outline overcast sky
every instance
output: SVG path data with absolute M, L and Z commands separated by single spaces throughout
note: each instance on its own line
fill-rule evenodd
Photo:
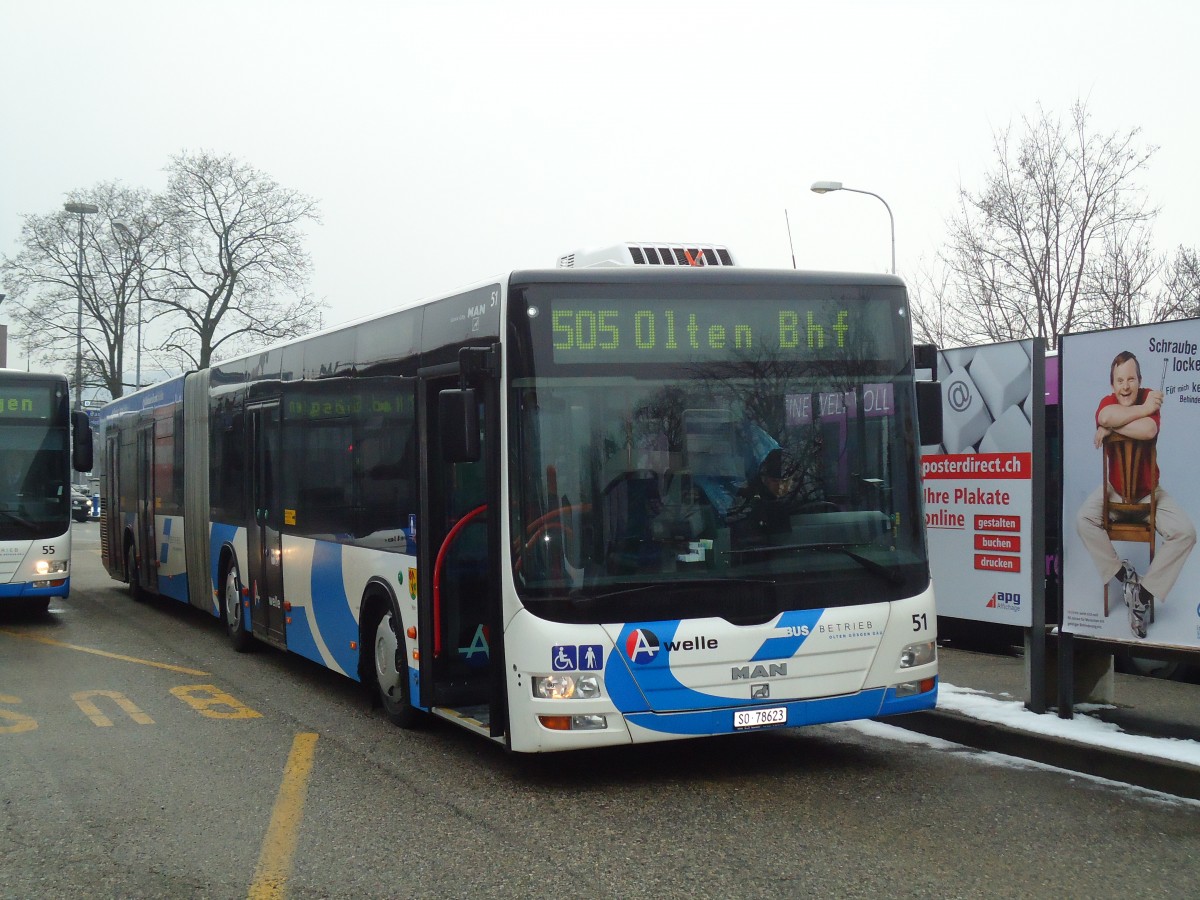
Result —
M 799 268 L 887 271 L 891 262 L 887 211 L 869 195 L 810 193 L 814 180 L 836 180 L 883 196 L 894 213 L 899 273 L 910 278 L 938 248 L 960 184 L 974 190 L 993 163 L 993 132 L 1045 108 L 1066 116 L 1076 98 L 1085 98 L 1097 132 L 1141 127 L 1143 142 L 1160 147 L 1143 181 L 1162 211 L 1154 233 L 1158 250 L 1200 245 L 1200 119 L 1198 115 L 1200 4 L 1163 0 L 1132 2 L 762 2 L 448 2 L 264 0 L 105 0 L 0 0 L 0 254 L 16 253 L 22 214 L 54 212 L 70 192 L 107 180 L 161 190 L 168 158 L 184 149 L 235 155 L 320 202 L 324 222 L 311 228 L 312 292 L 329 303 L 326 323 L 351 321 L 517 267 L 549 266 L 571 250 L 625 240 L 723 242 L 744 265 L 791 266 L 784 210 L 788 211 Z M 24 367 L 22 350 L 12 346 L 9 365 Z

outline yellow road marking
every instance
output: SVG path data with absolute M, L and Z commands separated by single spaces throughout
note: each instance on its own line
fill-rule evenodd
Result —
M 171 688 L 169 692 L 190 706 L 202 715 L 210 718 L 227 719 L 245 719 L 262 717 L 260 713 L 246 706 L 229 694 L 210 684 L 211 685 L 188 685 Z M 225 707 L 220 709 L 214 707 Z
M 0 629 L 0 634 L 4 634 L 14 637 L 33 641 L 108 658 L 167 670 L 191 675 L 206 676 L 212 674 L 205 671 L 132 657 L 58 641 L 53 639 L 37 635 L 27 634 L 6 629 Z
M 13 725 L 0 726 L 0 733 L 18 733 L 37 729 L 38 725 L 36 720 L 26 715 L 9 710 L 0 709 L 0 720 L 13 721 Z M 15 696 L 0 694 L 0 703 L 11 704 L 18 704 L 22 702 L 20 698 Z
M 318 734 L 313 733 L 296 734 L 284 771 L 283 780 L 278 791 L 266 837 L 262 845 L 254 879 L 248 894 L 249 900 L 262 900 L 283 898 L 298 838 Z
M 100 727 L 113 727 L 113 721 L 101 711 L 92 698 L 105 697 L 112 700 L 138 724 L 149 725 L 155 724 L 153 719 L 142 711 L 122 694 L 116 691 L 104 690 L 88 690 L 74 693 L 70 696 L 94 724 Z

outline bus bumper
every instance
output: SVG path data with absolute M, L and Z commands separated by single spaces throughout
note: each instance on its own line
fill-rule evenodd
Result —
M 0 602 L 9 599 L 17 599 L 47 597 L 60 597 L 65 598 L 69 595 L 70 577 L 31 581 L 14 584 L 0 584 Z
M 797 727 L 886 716 L 935 708 L 937 695 L 937 681 L 934 677 L 932 689 L 907 696 L 899 696 L 896 687 L 865 690 L 852 695 L 792 701 L 769 705 L 786 708 L 786 721 L 775 727 Z M 734 709 L 711 709 L 701 711 L 664 713 L 644 712 L 625 713 L 625 718 L 631 728 L 664 736 L 693 736 L 730 734 L 745 730 L 763 730 L 763 728 L 740 729 L 735 726 Z M 635 730 L 634 742 L 639 740 Z

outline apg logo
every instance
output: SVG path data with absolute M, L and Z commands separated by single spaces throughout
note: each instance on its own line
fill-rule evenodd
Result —
M 644 664 L 652 662 L 656 659 L 661 647 L 659 639 L 654 633 L 646 629 L 639 629 L 632 630 L 627 639 L 625 648 L 627 655 L 632 662 L 639 664 Z
M 1010 592 L 996 592 L 991 597 L 987 603 L 985 608 L 994 609 L 1001 609 L 1011 611 L 1020 611 L 1021 607 L 1021 594 Z

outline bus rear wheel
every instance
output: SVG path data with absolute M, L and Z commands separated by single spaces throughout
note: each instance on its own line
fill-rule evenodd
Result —
M 133 545 L 129 544 L 126 549 L 125 558 L 125 577 L 128 584 L 131 598 L 137 602 L 145 601 L 145 594 L 139 582 L 135 550 Z
M 379 699 L 387 719 L 400 727 L 411 729 L 417 722 L 417 710 L 411 705 L 407 665 L 399 665 L 398 651 L 402 643 L 397 633 L 397 621 L 391 608 L 387 607 L 382 612 L 376 624 L 372 643 L 374 679 Z
M 236 562 L 231 562 L 225 573 L 222 601 L 222 616 L 230 642 L 236 652 L 245 653 L 253 649 L 254 639 L 252 633 L 244 627 L 245 608 L 242 601 L 242 591 L 238 569 Z

